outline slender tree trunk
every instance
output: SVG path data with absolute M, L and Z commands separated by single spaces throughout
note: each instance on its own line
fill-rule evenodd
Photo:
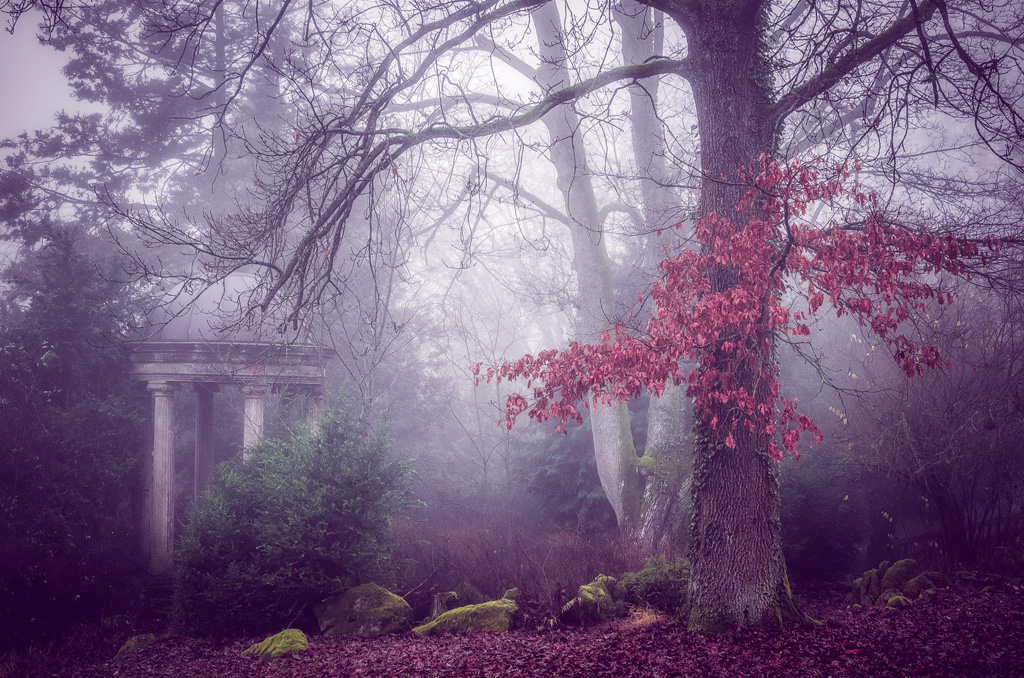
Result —
M 692 465 L 687 402 L 682 389 L 670 386 L 662 398 L 651 398 L 647 447 L 642 457 L 637 457 L 627 404 L 592 407 L 591 420 L 596 462 L 603 489 L 616 515 L 619 531 L 648 552 L 663 544 L 681 510 L 686 510 L 686 496 Z M 584 342 L 600 343 L 602 333 L 613 327 L 615 303 L 610 261 L 577 115 L 570 106 L 562 106 L 543 118 L 549 134 L 552 160 L 568 214 L 579 293 L 580 315 L 578 338 Z M 676 205 L 666 180 L 664 129 L 656 113 L 658 79 L 649 79 L 631 88 L 634 153 L 643 196 L 643 214 L 648 230 L 671 229 Z M 536 80 L 550 92 L 571 84 L 557 6 L 551 2 L 533 11 L 542 63 Z M 661 49 L 662 28 L 654 23 L 652 13 L 631 0 L 618 7 L 617 19 L 623 28 L 623 50 L 626 63 L 641 63 Z
M 781 544 L 779 492 L 775 460 L 769 455 L 767 434 L 736 425 L 737 414 L 725 405 L 712 413 L 695 413 L 694 512 L 690 548 L 692 562 L 689 629 L 702 632 L 721 632 L 745 625 L 776 629 L 802 621 L 789 592 Z M 698 116 L 703 176 L 701 190 L 700 216 L 716 213 L 734 220 L 750 220 L 751 212 L 735 212 L 747 189 L 736 181 L 738 168 L 758 166 L 760 156 L 773 150 L 776 132 L 768 122 L 767 110 L 773 99 L 770 54 L 765 45 L 765 8 L 762 0 L 733 2 L 703 2 L 695 12 L 692 4 L 683 5 L 678 17 L 686 33 L 693 67 L 690 80 Z M 735 271 L 724 265 L 710 272 L 713 291 L 722 292 L 735 284 Z M 737 373 L 738 384 L 754 394 L 765 388 L 755 369 Z M 716 361 L 730 360 L 733 355 L 715 351 Z M 725 445 L 729 433 L 735 437 L 735 448 Z M 775 363 L 774 351 L 761 360 Z M 717 415 L 717 425 L 709 423 Z
M 614 325 L 615 298 L 606 241 L 586 157 L 578 116 L 570 106 L 559 106 L 542 119 L 549 133 L 552 160 L 570 224 L 574 268 L 577 278 L 579 305 L 578 339 L 583 342 L 600 343 L 602 334 Z M 598 473 L 605 493 L 612 506 L 621 530 L 629 532 L 630 516 L 638 514 L 642 491 L 627 406 L 623 403 L 591 407 L 591 422 Z M 548 91 L 555 91 L 572 83 L 566 66 L 566 54 L 557 6 L 553 3 L 547 3 L 532 12 L 542 63 L 537 75 L 537 82 Z
M 636 490 L 643 493 L 636 512 L 628 521 L 633 536 L 644 549 L 653 551 L 673 537 L 673 525 L 686 522 L 689 511 L 689 491 L 692 472 L 691 407 L 682 387 L 668 384 L 662 397 L 651 395 L 648 411 L 647 443 L 640 464 L 641 480 Z M 647 247 L 647 264 L 652 280 L 657 275 L 656 264 L 662 257 L 661 248 L 674 240 L 675 226 L 679 211 L 665 160 L 666 147 L 664 126 L 657 113 L 660 78 L 648 78 L 629 87 L 631 135 L 636 170 L 642 194 Z M 625 64 L 640 64 L 663 52 L 664 28 L 662 14 L 633 0 L 623 0 L 616 8 L 614 16 L 621 29 L 623 59 Z M 663 237 L 653 236 L 660 231 Z

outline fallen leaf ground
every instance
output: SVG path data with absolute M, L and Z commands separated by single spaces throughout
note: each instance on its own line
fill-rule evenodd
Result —
M 164 635 L 152 646 L 116 662 L 112 659 L 126 634 L 71 644 L 47 657 L 36 656 L 16 674 L 25 678 L 128 678 L 140 676 L 204 678 L 317 677 L 453 678 L 598 677 L 809 677 L 820 676 L 925 677 L 1024 676 L 1024 591 L 946 590 L 900 611 L 873 610 L 854 614 L 836 604 L 805 602 L 804 608 L 825 618 L 824 627 L 769 635 L 749 628 L 727 638 L 688 634 L 681 626 L 662 620 L 648 626 L 630 629 L 620 620 L 585 629 L 421 638 L 408 634 L 372 640 L 311 638 L 308 652 L 269 663 L 240 655 L 244 649 L 262 638 L 246 638 L 228 642 Z

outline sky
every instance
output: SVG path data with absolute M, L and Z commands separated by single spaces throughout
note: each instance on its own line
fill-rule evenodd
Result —
M 13 35 L 7 31 L 6 21 L 0 29 L 0 139 L 15 136 L 26 130 L 33 130 L 49 126 L 58 110 L 76 111 L 90 108 L 75 100 L 61 73 L 67 59 L 66 55 L 40 44 L 35 36 L 36 26 L 32 16 L 26 16 L 20 20 Z

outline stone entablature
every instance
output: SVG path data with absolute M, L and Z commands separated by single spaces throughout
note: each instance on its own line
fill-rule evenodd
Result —
M 315 346 L 306 344 L 300 345 L 254 343 L 157 341 L 136 343 L 132 348 L 133 373 L 139 380 L 190 383 L 237 384 L 261 382 L 275 389 L 291 386 L 322 387 L 324 371 L 322 350 Z

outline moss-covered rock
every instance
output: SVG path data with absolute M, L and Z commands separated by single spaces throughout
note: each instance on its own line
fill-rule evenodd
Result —
M 887 589 L 880 594 L 873 602 L 874 607 L 882 607 L 886 606 L 889 600 L 893 597 L 903 595 L 899 589 Z
M 616 604 L 611 594 L 616 582 L 615 578 L 599 574 L 591 583 L 580 586 L 578 593 L 581 620 L 585 622 L 595 622 L 616 615 Z
M 887 609 L 901 609 L 911 604 L 910 599 L 904 596 L 896 595 L 889 598 L 885 605 Z
M 854 581 L 850 594 L 847 597 L 847 604 L 858 604 L 864 607 L 871 607 L 881 592 L 878 570 L 871 569 L 864 572 L 862 576 Z
M 404 599 L 375 584 L 365 584 L 349 590 L 344 593 L 324 600 L 314 608 L 321 632 L 325 637 L 363 637 L 370 638 L 392 633 L 405 632 L 411 628 L 413 619 L 413 610 Z
M 432 621 L 412 629 L 415 634 L 425 636 L 453 633 L 466 633 L 475 631 L 506 632 L 512 627 L 512 620 L 518 608 L 514 600 L 504 598 L 499 600 L 464 606 L 447 612 Z
M 882 590 L 895 589 L 900 589 L 909 581 L 919 574 L 920 570 L 916 560 L 909 558 L 897 561 L 887 568 L 881 579 L 880 585 Z
M 251 646 L 243 652 L 243 656 L 253 656 L 259 659 L 270 660 L 308 650 L 308 639 L 302 631 L 297 629 L 287 629 L 279 633 Z
M 520 597 L 520 592 L 518 588 L 514 587 L 505 591 L 502 599 L 515 600 Z
M 464 581 L 453 590 L 457 595 L 459 601 L 464 605 L 473 605 L 483 603 L 489 601 L 488 597 L 468 581 Z
M 121 646 L 114 659 L 119 659 L 126 655 L 136 652 L 148 647 L 156 642 L 156 636 L 153 634 L 141 634 L 132 637 Z
M 615 599 L 612 594 L 616 587 L 616 578 L 600 575 L 591 582 L 579 587 L 577 596 L 564 605 L 559 615 L 559 619 L 561 623 L 573 625 L 578 624 L 594 623 L 623 613 L 625 609 L 625 604 Z
M 934 590 L 940 588 L 945 588 L 949 586 L 949 579 L 941 573 L 934 571 L 927 571 L 916 576 L 903 585 L 902 590 L 903 595 L 911 599 L 917 598 L 929 590 Z
M 936 587 L 926 573 L 921 573 L 904 584 L 901 590 L 904 595 L 911 599 L 917 598 L 926 590 Z

